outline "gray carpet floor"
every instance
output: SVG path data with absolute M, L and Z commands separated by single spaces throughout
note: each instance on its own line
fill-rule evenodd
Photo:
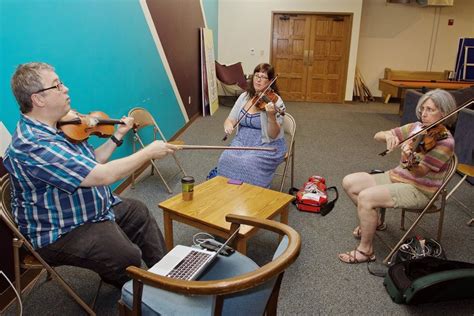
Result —
M 371 103 L 327 104 L 289 103 L 287 111 L 295 117 L 297 125 L 295 160 L 295 186 L 301 186 L 311 174 L 326 177 L 328 185 L 336 185 L 341 193 L 335 209 L 326 216 L 298 211 L 294 206 L 290 206 L 289 222 L 302 236 L 302 249 L 299 258 L 285 273 L 279 300 L 278 313 L 282 315 L 332 315 L 349 314 L 372 315 L 388 314 L 405 315 L 474 315 L 474 300 L 469 300 L 412 306 L 397 305 L 391 301 L 383 285 L 383 279 L 368 273 L 366 264 L 350 265 L 342 263 L 337 258 L 338 253 L 354 249 L 357 244 L 351 233 L 357 222 L 355 207 L 342 191 L 341 182 L 343 177 L 349 173 L 374 169 L 389 169 L 397 163 L 398 154 L 394 153 L 384 157 L 376 155 L 386 147 L 372 139 L 376 131 L 388 129 L 399 125 L 398 106 L 394 104 Z M 467 220 L 474 216 L 474 202 L 473 187 L 464 182 L 454 195 L 459 201 L 471 207 L 471 212 L 464 209 L 453 198 L 448 201 L 442 240 L 448 259 L 474 262 L 474 228 L 466 225 Z M 75 315 L 84 313 L 54 282 L 46 282 L 43 278 L 24 300 L 24 315 Z M 231 108 L 222 106 L 213 117 L 200 117 L 179 137 L 188 144 L 222 145 L 223 129 L 222 124 Z M 156 206 L 159 202 L 170 197 L 157 176 L 145 176 L 137 183 L 136 188 L 127 190 L 123 195 L 143 200 L 147 204 L 162 228 L 162 211 Z M 210 169 L 216 166 L 220 151 L 183 150 L 177 154 L 186 171 L 195 177 L 197 183 L 203 182 Z M 95 273 L 74 267 L 57 268 L 87 302 L 91 302 L 100 279 Z M 399 228 L 400 210 L 388 210 L 386 218 L 388 229 L 378 234 L 375 243 L 375 252 L 379 262 L 389 253 L 383 241 L 393 244 L 404 234 Z M 261 232 L 249 241 L 248 256 L 262 264 L 271 254 L 278 243 L 274 237 Z M 96 310 L 99 315 L 116 315 L 120 291 L 105 284 L 100 292 Z M 157 164 L 176 194 L 180 191 L 180 175 L 172 158 L 168 156 Z M 189 244 L 196 230 L 185 225 L 175 223 L 175 244 Z M 417 233 L 428 237 L 436 235 L 437 215 L 427 215 Z M 459 181 L 460 175 L 455 175 L 450 187 Z M 280 178 L 275 178 L 273 188 L 278 188 Z M 6 314 L 14 315 L 13 306 Z M 289 180 L 284 187 L 289 189 Z

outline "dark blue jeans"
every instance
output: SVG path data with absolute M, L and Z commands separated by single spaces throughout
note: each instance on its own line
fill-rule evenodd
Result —
M 128 279 L 125 269 L 131 265 L 140 267 L 142 258 L 149 268 L 160 260 L 166 253 L 166 249 L 163 236 L 155 220 L 144 203 L 137 200 L 122 198 L 123 202 L 113 207 L 117 220 L 94 223 L 87 223 L 73 230 L 60 238 L 54 243 L 37 250 L 44 260 L 53 266 L 66 265 L 76 266 L 96 271 L 104 281 L 120 288 Z

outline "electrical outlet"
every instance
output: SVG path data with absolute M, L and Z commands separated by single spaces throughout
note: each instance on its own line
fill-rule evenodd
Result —
M 255 50 L 256 49 L 252 48 L 250 50 L 250 55 L 255 55 Z

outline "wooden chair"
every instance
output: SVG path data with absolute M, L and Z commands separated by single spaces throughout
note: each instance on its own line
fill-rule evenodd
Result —
M 441 185 L 423 209 L 411 209 L 403 208 L 401 216 L 401 230 L 405 230 L 405 212 L 412 212 L 418 214 L 413 223 L 400 240 L 391 250 L 387 257 L 383 260 L 384 264 L 388 264 L 392 256 L 399 248 L 414 229 L 426 213 L 439 213 L 438 229 L 437 236 L 439 242 L 441 240 L 444 217 L 445 207 L 446 207 L 447 191 L 446 187 L 449 182 L 455 173 L 458 165 L 458 157 L 454 154 L 450 161 Z M 382 223 L 384 222 L 385 214 L 385 209 L 380 209 Z
M 153 126 L 153 139 L 156 140 L 157 138 L 157 132 L 161 138 L 164 142 L 168 142 L 167 141 L 164 135 L 153 117 L 149 111 L 143 108 L 139 107 L 135 107 L 129 111 L 128 116 L 133 117 L 135 123 L 137 127 L 133 129 L 135 135 L 133 145 L 133 151 L 136 152 L 137 150 L 136 145 L 137 141 L 143 149 L 145 145 L 139 134 L 139 130 L 148 126 Z M 152 165 L 151 174 L 153 175 L 155 170 L 161 179 L 169 193 L 172 193 L 172 191 L 157 167 L 154 160 L 150 160 Z M 173 153 L 173 157 L 178 167 L 185 177 L 187 172 L 185 172 L 175 154 Z M 132 173 L 132 188 L 136 187 L 135 186 L 135 173 Z
M 290 188 L 292 188 L 294 183 L 294 160 L 295 144 L 296 122 L 294 118 L 290 114 L 286 112 L 284 118 L 283 126 L 287 143 L 287 147 L 288 149 L 285 155 L 283 174 L 276 173 L 275 175 L 278 175 L 282 177 L 280 185 L 280 192 L 282 192 L 284 184 L 287 174 L 288 168 L 290 168 Z
M 220 256 L 198 281 L 184 281 L 161 276 L 133 266 L 126 269 L 132 280 L 125 284 L 122 290 L 122 296 L 119 302 L 120 315 L 163 314 L 169 314 L 184 315 L 188 313 L 193 315 L 263 315 L 276 315 L 279 291 L 284 272 L 298 257 L 301 246 L 301 240 L 299 234 L 289 226 L 272 220 L 259 219 L 243 216 L 230 214 L 225 217 L 231 224 L 230 232 L 234 232 L 240 225 L 249 225 L 272 231 L 284 237 L 277 248 L 272 261 L 260 267 L 249 258 L 237 252 L 228 257 Z
M 92 308 L 85 303 L 56 271 L 37 253 L 31 244 L 22 234 L 17 227 L 12 214 L 11 203 L 11 186 L 9 174 L 6 174 L 0 178 L 1 197 L 0 206 L 0 217 L 12 232 L 14 236 L 13 241 L 15 280 L 15 287 L 21 299 L 22 294 L 31 288 L 22 289 L 21 278 L 21 269 L 37 269 L 46 270 L 48 274 L 48 279 L 53 279 L 58 282 L 59 285 L 64 288 L 73 299 L 90 315 L 96 315 Z M 91 306 L 94 306 L 98 294 L 101 286 L 100 282 L 97 293 Z M 27 250 L 27 254 L 23 257 L 20 251 L 23 247 Z

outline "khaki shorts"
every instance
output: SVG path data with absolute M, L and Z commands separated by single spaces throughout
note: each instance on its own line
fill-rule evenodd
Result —
M 394 208 L 403 208 L 418 209 L 422 209 L 426 206 L 430 199 L 427 196 L 410 184 L 400 183 L 393 183 L 390 178 L 388 172 L 384 172 L 386 173 L 374 174 L 372 175 L 377 185 L 386 187 L 389 191 L 394 202 Z

